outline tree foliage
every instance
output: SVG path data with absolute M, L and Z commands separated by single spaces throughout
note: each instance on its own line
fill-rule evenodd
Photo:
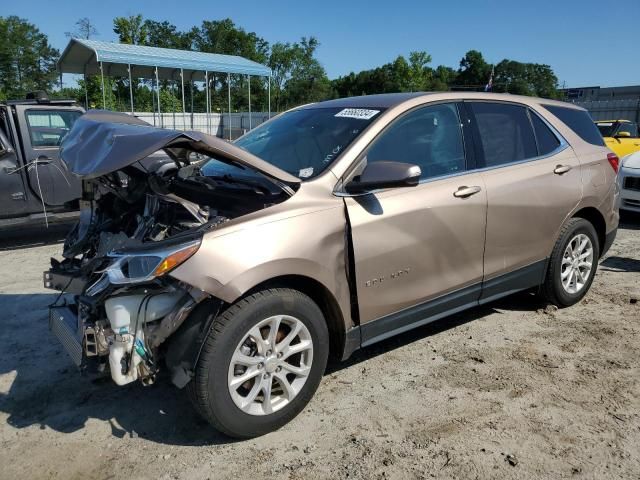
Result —
M 47 36 L 39 31 L 37 27 L 27 21 L 16 16 L 0 17 L 0 99 L 15 98 L 20 98 L 30 91 L 52 89 L 57 77 L 56 62 L 60 53 L 49 44 Z
M 316 37 L 304 37 L 296 42 L 278 42 L 271 44 L 255 32 L 247 31 L 228 18 L 219 20 L 205 20 L 187 30 L 181 30 L 169 21 L 156 21 L 137 14 L 113 19 L 113 29 L 122 43 L 241 56 L 270 67 L 272 71 L 271 88 L 273 110 L 280 111 L 301 104 L 339 97 L 392 92 L 464 90 L 483 90 L 493 74 L 493 91 L 554 98 L 558 96 L 557 86 L 558 80 L 550 66 L 505 59 L 494 65 L 486 61 L 481 52 L 471 49 L 462 57 L 456 69 L 442 65 L 432 67 L 432 57 L 424 50 L 411 51 L 408 56 L 399 55 L 392 61 L 381 66 L 329 80 L 317 54 L 320 43 Z M 18 97 L 30 90 L 51 88 L 56 80 L 55 63 L 58 52 L 49 45 L 47 38 L 34 25 L 16 17 L 0 17 L 0 97 Z M 232 110 L 239 111 L 248 109 L 249 83 L 247 76 L 210 72 L 208 85 L 213 111 L 228 111 L 227 89 L 232 91 Z M 128 79 L 112 78 L 105 81 L 105 107 L 129 110 Z M 172 80 L 161 80 L 161 109 L 165 111 L 182 111 L 182 92 L 178 76 Z M 151 110 L 157 98 L 152 95 L 152 81 L 134 79 L 133 85 L 136 111 Z M 188 111 L 192 103 L 196 110 L 204 111 L 206 103 L 205 84 L 185 79 L 185 99 Z M 266 78 L 250 77 L 251 100 L 254 110 L 266 110 L 268 106 Z M 89 106 L 103 107 L 100 78 L 92 77 L 86 80 Z M 78 20 L 68 35 L 88 39 L 98 34 L 91 20 L 85 17 Z M 85 102 L 85 81 L 81 80 L 77 89 L 68 88 L 58 94 L 74 95 L 79 101 Z

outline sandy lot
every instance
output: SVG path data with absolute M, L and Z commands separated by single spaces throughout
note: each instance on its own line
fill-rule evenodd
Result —
M 232 478 L 640 478 L 640 217 L 627 217 L 608 256 L 603 260 L 591 291 L 581 304 L 558 312 L 528 294 L 520 294 L 408 333 L 357 353 L 348 363 L 331 366 L 309 408 L 282 430 L 251 441 L 235 442 L 219 434 L 196 416 L 183 393 L 168 384 L 119 388 L 109 383 L 93 384 L 79 376 L 65 353 L 47 330 L 46 308 L 55 296 L 41 287 L 41 276 L 50 256 L 60 253 L 59 235 L 50 236 L 47 244 L 39 245 L 32 233 L 2 241 L 0 255 L 0 478 L 106 479 L 111 478 L 209 479 Z

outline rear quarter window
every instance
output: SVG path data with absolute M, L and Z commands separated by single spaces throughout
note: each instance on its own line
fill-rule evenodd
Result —
M 606 146 L 601 134 L 591 117 L 587 111 L 551 105 L 543 105 L 543 107 L 557 117 L 586 142 L 599 146 Z

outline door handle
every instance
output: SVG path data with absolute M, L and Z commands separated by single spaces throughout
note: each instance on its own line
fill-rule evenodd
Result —
M 49 164 L 54 160 L 48 156 L 42 155 L 31 161 L 33 162 L 30 162 L 37 165 L 47 165 Z
M 572 167 L 568 165 L 557 165 L 554 170 L 554 174 L 562 175 L 562 174 L 566 173 L 571 170 Z
M 453 193 L 454 197 L 461 198 L 467 198 L 481 191 L 481 187 L 477 186 L 472 186 L 468 187 L 466 186 L 462 186 L 458 188 L 458 190 Z

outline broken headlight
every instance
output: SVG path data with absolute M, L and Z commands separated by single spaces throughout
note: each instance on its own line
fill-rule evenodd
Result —
M 201 244 L 201 239 L 191 241 L 162 249 L 131 252 L 122 251 L 109 254 L 115 261 L 105 270 L 111 284 L 143 283 L 165 274 L 184 262 L 196 252 Z

